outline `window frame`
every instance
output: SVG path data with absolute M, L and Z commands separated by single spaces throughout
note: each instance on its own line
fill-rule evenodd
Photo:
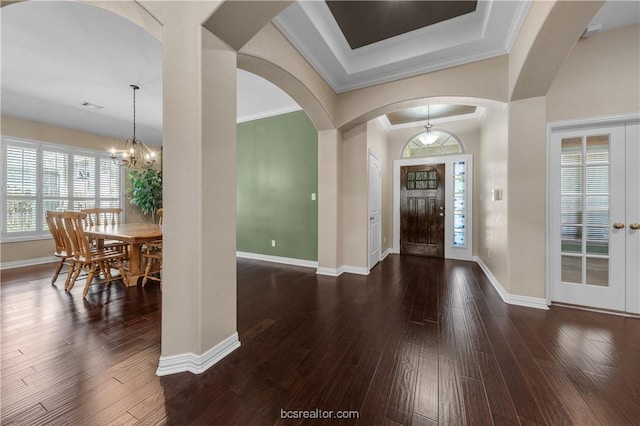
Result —
M 420 158 L 433 157 L 437 157 L 457 155 L 462 155 L 466 154 L 465 146 L 460 137 L 455 133 L 447 129 L 438 127 L 434 127 L 430 130 L 433 132 L 438 132 L 446 134 L 453 138 L 457 143 L 460 149 L 460 152 L 446 153 L 436 151 L 427 153 L 421 155 L 407 156 L 404 155 L 406 150 L 410 143 L 418 138 L 422 134 L 426 133 L 426 130 L 420 130 L 419 132 L 412 134 L 403 146 L 400 152 L 400 159 Z
M 68 208 L 72 209 L 75 201 L 79 199 L 85 200 L 86 197 L 75 197 L 73 189 L 74 163 L 73 159 L 75 155 L 80 155 L 94 158 L 95 178 L 95 189 L 94 198 L 96 206 L 99 206 L 100 201 L 104 198 L 100 192 L 100 159 L 107 159 L 111 162 L 110 153 L 92 149 L 6 136 L 1 137 L 0 165 L 3 173 L 0 177 L 0 203 L 2 203 L 2 209 L 0 229 L 0 243 L 42 240 L 52 238 L 44 219 L 44 200 L 53 198 L 66 200 Z M 12 196 L 7 194 L 7 149 L 11 146 L 36 150 L 36 193 L 35 197 L 36 213 L 36 230 L 30 231 L 8 232 L 6 228 L 7 224 L 7 201 L 11 199 L 20 199 L 22 196 Z M 58 197 L 44 194 L 44 167 L 43 163 L 45 151 L 65 154 L 67 158 L 68 188 L 66 197 Z M 124 222 L 125 180 L 125 170 L 120 167 L 119 174 L 118 202 L 123 211 L 123 220 Z

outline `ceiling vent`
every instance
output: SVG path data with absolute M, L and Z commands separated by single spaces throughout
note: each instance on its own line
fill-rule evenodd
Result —
M 97 110 L 103 109 L 105 107 L 99 105 L 90 103 L 85 101 L 81 105 L 87 108 Z

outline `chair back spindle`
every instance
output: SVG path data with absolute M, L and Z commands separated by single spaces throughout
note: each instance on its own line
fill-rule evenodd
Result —
M 90 239 L 84 232 L 84 224 L 87 214 L 83 212 L 77 212 L 69 211 L 63 213 L 64 223 L 66 232 L 73 248 L 73 251 L 76 259 L 83 258 L 90 262 L 92 253 L 91 247 L 92 247 Z
M 121 223 L 120 217 L 122 212 L 122 208 L 90 208 L 81 210 L 82 212 L 87 214 L 87 215 L 84 221 L 86 226 L 111 225 L 117 225 Z
M 55 244 L 55 253 L 62 254 L 64 253 L 70 257 L 72 254 L 72 247 L 64 228 L 63 216 L 63 212 L 53 211 L 46 211 L 46 222 Z

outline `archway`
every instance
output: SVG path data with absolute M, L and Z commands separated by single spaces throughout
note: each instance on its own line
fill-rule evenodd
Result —
M 310 89 L 293 74 L 274 63 L 265 59 L 248 54 L 238 53 L 237 58 L 238 68 L 252 73 L 261 77 L 277 86 L 290 96 L 307 114 L 318 130 L 324 130 L 334 128 L 332 117 L 328 113 L 326 109 Z

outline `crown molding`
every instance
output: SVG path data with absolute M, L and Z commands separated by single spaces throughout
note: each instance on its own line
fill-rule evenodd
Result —
M 271 117 L 288 113 L 303 110 L 300 106 L 296 105 L 294 106 L 284 107 L 282 108 L 266 111 L 237 118 L 237 123 L 241 123 Z
M 527 1 L 518 2 L 518 5 L 509 29 L 505 37 L 505 43 L 504 47 L 507 52 L 510 52 L 522 25 L 526 17 L 531 6 L 531 2 Z
M 415 121 L 393 125 L 394 124 L 389 124 L 389 130 L 396 130 L 414 127 L 419 126 L 423 126 L 429 123 L 432 124 L 441 124 L 451 122 L 457 122 L 465 120 L 480 119 L 482 116 L 486 108 L 478 106 L 474 113 L 463 114 L 448 116 L 435 119 Z M 386 115 L 382 116 L 386 118 Z M 385 121 L 389 122 L 388 119 Z

